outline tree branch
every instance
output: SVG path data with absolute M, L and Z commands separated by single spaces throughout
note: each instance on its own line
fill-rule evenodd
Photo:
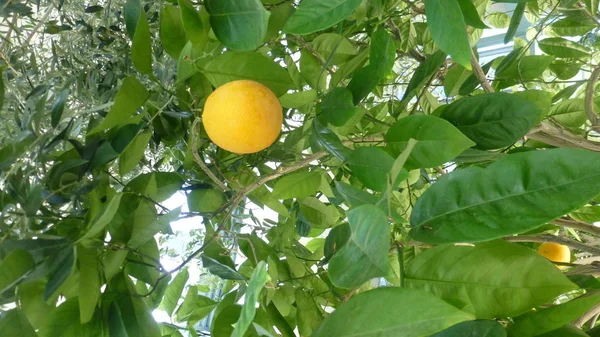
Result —
M 599 313 L 600 313 L 600 304 L 597 304 L 591 309 L 579 318 L 572 323 L 576 326 L 576 327 L 581 328 L 586 322 L 590 320 Z
M 198 134 L 196 131 L 197 126 L 200 120 L 199 118 L 196 118 L 192 126 L 192 133 L 191 131 L 192 140 L 191 144 L 192 148 L 192 153 L 194 160 L 213 182 L 218 186 L 224 191 L 228 191 L 231 189 L 225 185 L 222 181 L 218 179 L 214 173 L 208 168 L 199 154 L 198 145 Z
M 532 129 L 527 136 L 527 138 L 543 142 L 556 147 L 580 148 L 596 152 L 600 152 L 600 143 L 593 142 L 587 139 L 575 135 L 566 129 L 554 126 L 548 122 L 542 122 Z
M 552 223 L 559 226 L 567 227 L 584 231 L 600 236 L 600 228 L 594 225 L 579 221 L 572 219 L 560 218 L 552 221 Z
M 493 87 L 492 87 L 487 78 L 485 73 L 481 67 L 479 63 L 473 50 L 471 50 L 471 63 L 473 70 L 474 74 L 481 84 L 484 90 L 488 93 L 493 93 L 494 91 Z
M 585 111 L 588 119 L 591 123 L 592 129 L 597 130 L 600 125 L 600 118 L 596 113 L 594 109 L 594 96 L 596 83 L 600 76 L 600 64 L 594 70 L 590 76 L 587 86 L 586 90 L 585 101 Z
M 540 235 L 526 235 L 506 237 L 504 239 L 510 242 L 535 242 L 542 243 L 551 242 L 560 244 L 575 249 L 587 252 L 596 255 L 600 255 L 600 247 L 595 247 L 566 238 L 549 234 L 542 234 Z

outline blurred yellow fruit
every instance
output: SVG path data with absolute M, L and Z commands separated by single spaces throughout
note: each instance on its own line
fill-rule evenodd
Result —
M 270 146 L 278 137 L 281 130 L 283 119 L 282 108 L 277 97 L 270 89 L 260 83 L 248 80 L 237 80 L 221 86 L 214 91 L 207 99 L 203 113 L 203 124 L 210 139 L 218 146 L 228 151 L 239 154 L 246 154 L 258 152 Z
M 567 246 L 555 243 L 550 242 L 546 242 L 541 245 L 538 249 L 539 254 L 545 257 L 551 261 L 556 262 L 566 263 L 570 262 L 570 250 Z M 562 269 L 560 265 L 559 268 Z

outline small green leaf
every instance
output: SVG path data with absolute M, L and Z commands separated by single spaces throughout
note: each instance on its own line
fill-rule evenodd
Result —
M 401 105 L 402 109 L 394 112 L 394 116 L 398 116 L 406 106 L 410 101 L 413 98 L 417 95 L 418 90 L 428 82 L 432 76 L 436 74 L 440 67 L 446 59 L 447 55 L 441 51 L 437 51 L 436 53 L 430 56 L 418 66 L 410 80 L 402 99 Z
M 316 91 L 311 89 L 311 90 L 304 91 L 286 94 L 285 94 L 279 98 L 282 107 L 287 108 L 294 109 L 302 107 L 318 99 L 318 95 Z
M 440 118 L 430 116 L 423 115 L 419 116 L 409 116 L 401 119 L 390 128 L 386 136 L 386 144 L 392 149 L 394 154 L 398 155 L 405 149 L 409 139 L 415 139 L 417 142 L 408 159 L 407 164 L 409 169 L 418 168 L 427 168 L 441 165 L 453 159 L 475 144 L 450 123 Z
M 477 320 L 475 321 L 469 321 L 460 323 L 453 326 L 430 337 L 506 337 L 507 335 L 506 331 L 500 323 L 492 320 Z
M 65 106 L 66 101 L 70 90 L 66 89 L 61 91 L 61 92 L 57 94 L 52 106 L 51 111 L 51 124 L 53 128 L 57 127 L 61 119 Z M 2 105 L 0 100 L 0 109 Z M 0 73 L 0 81 L 1 79 L 1 71 Z
M 172 58 L 177 59 L 186 43 L 186 31 L 185 31 L 180 10 L 176 6 L 168 5 L 162 8 L 160 19 L 160 28 L 159 33 L 161 42 L 165 50 Z
M 363 205 L 347 212 L 348 220 L 352 233 L 348 241 L 341 250 L 334 254 L 329 263 L 329 276 L 334 285 L 341 288 L 350 288 L 357 287 L 369 280 L 376 277 L 382 277 L 387 275 L 389 266 L 387 257 L 390 237 L 387 217 L 383 211 L 374 205 Z M 341 336 L 338 332 L 337 336 Z
M 591 19 L 585 16 L 577 16 L 575 17 L 568 17 L 554 22 L 549 26 L 552 32 L 560 36 L 579 36 L 587 34 L 588 32 L 597 27 L 596 23 Z
M 472 27 L 481 29 L 485 29 L 489 28 L 482 20 L 475 6 L 471 0 L 457 0 L 459 4 L 465 20 L 466 24 Z
M 503 12 L 494 12 L 496 13 L 492 13 L 487 17 L 487 21 L 492 27 L 500 29 L 504 28 L 508 28 L 510 23 L 511 17 L 507 14 Z
M 335 126 L 342 126 L 357 113 L 361 109 L 354 106 L 352 92 L 346 88 L 338 87 L 329 92 L 324 98 L 321 106 L 322 112 L 329 123 Z
M 136 249 L 140 246 L 151 240 L 153 240 L 155 235 L 160 232 L 167 233 L 167 229 L 170 223 L 178 219 L 181 212 L 181 206 L 180 206 L 157 218 L 152 213 L 152 222 L 147 222 L 146 217 L 142 217 L 140 222 L 137 216 L 136 217 L 133 226 L 131 237 L 127 244 L 128 246 Z
M 316 56 L 312 54 L 307 50 L 303 49 L 301 52 L 299 63 L 300 73 L 301 77 L 315 90 L 319 92 L 326 90 L 327 73 L 326 68 Z
M 10 289 L 26 278 L 27 274 L 35 267 L 32 257 L 28 252 L 17 249 L 9 253 L 0 263 L 0 295 L 9 289 Z
M 242 79 L 253 80 L 263 84 L 271 89 L 278 97 L 281 96 L 295 85 L 289 76 L 288 72 L 270 58 L 262 54 L 251 52 L 228 52 L 218 56 L 205 66 L 203 70 L 204 73 L 212 84 L 217 87 L 229 82 Z
M 202 259 L 202 263 L 204 267 L 208 269 L 211 274 L 215 275 L 223 279 L 228 280 L 247 280 L 244 276 L 240 274 L 233 268 L 203 254 Z
M 384 151 L 383 149 L 375 147 L 363 147 L 355 149 L 348 159 L 348 163 L 355 177 L 368 188 L 378 192 L 382 192 L 386 191 L 387 185 L 387 175 L 390 171 L 394 162 L 394 158 Z
M 188 40 L 195 44 L 201 44 L 208 39 L 208 35 L 201 18 L 200 15 L 193 6 L 190 0 L 178 0 L 179 5 L 181 13 L 181 17 L 184 29 Z
M 559 37 L 553 38 L 548 38 L 538 41 L 538 45 L 541 50 L 547 54 L 562 58 L 576 58 L 585 57 L 590 55 L 590 49 L 578 43 Z
M 576 128 L 584 124 L 587 119 L 585 111 L 585 103 L 583 99 L 574 98 L 576 99 L 569 99 L 565 100 L 553 106 L 548 113 L 548 116 L 557 121 L 561 124 L 572 128 Z
M 80 319 L 81 325 L 91 321 L 96 309 L 101 294 L 100 289 L 102 285 L 100 281 L 100 274 L 98 257 L 99 253 L 96 248 L 87 248 L 80 245 L 77 248 L 77 257 L 79 268 L 79 299 Z
M 216 212 L 227 201 L 224 193 L 220 190 L 213 188 L 207 189 L 197 189 L 188 194 L 187 198 L 187 202 L 189 210 L 193 212 L 208 213 Z
M 327 1 L 315 0 L 304 0 L 286 23 L 283 28 L 284 33 L 301 35 L 305 35 L 326 29 L 340 22 L 352 13 L 360 4 L 362 0 L 331 0 Z
M 97 235 L 112 221 L 118 211 L 122 196 L 122 194 L 116 194 L 104 208 L 100 214 L 92 221 L 87 232 L 80 238 L 78 242 L 95 237 Z
M 120 125 L 126 124 L 130 117 L 136 113 L 141 106 L 145 103 L 149 96 L 149 93 L 143 84 L 137 79 L 133 77 L 125 77 L 115 99 L 114 104 L 109 111 L 105 119 L 89 133 L 92 134 Z
M 370 204 L 375 205 L 378 201 L 378 197 L 368 192 L 362 190 L 356 187 L 340 182 L 336 181 L 336 189 L 337 191 L 351 207 L 357 207 L 364 204 Z
M 486 168 L 472 167 L 454 172 L 438 180 L 416 201 L 411 217 L 411 236 L 420 241 L 431 243 L 464 242 L 479 242 L 525 232 L 581 207 L 600 193 L 600 181 L 595 180 L 600 173 L 600 156 L 595 153 L 577 149 L 554 149 L 541 151 L 530 151 L 508 155 L 491 164 Z
M 296 316 L 298 323 L 298 330 L 301 336 L 310 336 L 320 323 L 323 315 L 321 311 L 315 302 L 314 298 L 304 289 L 298 288 L 295 293 L 296 307 L 297 305 Z
M 339 213 L 336 208 L 332 205 L 326 205 L 315 197 L 309 197 L 302 200 L 299 207 L 300 211 L 306 220 L 310 223 L 312 227 L 319 228 L 323 229 L 331 227 L 339 218 Z
M 149 25 L 144 10 L 140 10 L 136 28 L 135 29 L 135 33 L 132 40 L 131 53 L 131 58 L 136 69 L 141 73 L 153 77 L 152 62 L 152 43 Z
M 245 51 L 249 51 L 254 50 L 261 45 L 265 36 L 267 30 L 270 13 L 263 6 L 259 0 L 207 0 L 205 3 L 210 15 L 210 23 L 217 38 L 228 48 L 232 50 Z
M 426 292 L 418 290 L 392 287 L 382 287 L 353 296 L 330 315 L 326 317 L 312 337 L 349 337 L 353 336 L 370 337 L 419 337 L 428 336 L 464 321 L 472 320 L 473 316 L 457 309 L 449 304 Z M 410 302 L 410 310 L 406 310 L 406 305 Z
M 316 153 L 319 149 L 323 149 L 333 155 L 340 160 L 343 161 L 350 156 L 351 152 L 348 148 L 343 145 L 338 136 L 318 121 L 318 119 L 314 119 L 313 123 L 311 139 L 311 146 Z
M 473 246 L 447 244 L 428 249 L 416 256 L 407 268 L 405 283 L 407 287 L 423 289 L 467 312 L 474 314 L 479 319 L 489 319 L 497 317 L 511 317 L 530 311 L 532 307 L 543 304 L 566 292 L 576 288 L 559 269 L 535 251 L 516 244 L 499 240 L 477 244 Z
M 123 176 L 135 169 L 142 159 L 148 147 L 149 142 L 152 135 L 152 132 L 145 132 L 136 136 L 134 139 L 125 149 L 119 156 L 119 174 Z
M 12 337 L 10 336 L 19 337 L 38 337 L 38 335 L 34 329 L 31 325 L 24 313 L 20 310 L 15 308 L 11 310 L 5 311 L 3 313 L 0 317 L 0 331 L 2 331 L 3 336 Z
M 53 259 L 50 263 L 49 270 L 51 271 L 44 292 L 44 301 L 48 301 L 71 274 L 75 261 L 75 253 L 73 247 L 67 247 L 58 252 L 57 256 L 53 256 Z
M 427 25 L 431 33 L 433 40 L 441 49 L 452 57 L 457 63 L 470 70 L 471 68 L 471 50 L 466 28 L 465 20 L 461 10 L 461 7 L 457 1 L 439 0 L 425 0 L 425 9 L 427 20 Z
M 233 332 L 231 336 L 234 337 L 243 337 L 253 320 L 256 313 L 256 303 L 258 300 L 259 294 L 266 284 L 266 283 L 270 281 L 270 277 L 268 274 L 265 261 L 260 261 L 256 267 L 250 279 L 244 299 L 244 302 L 240 316 L 237 322 L 235 323 Z
M 126 29 L 131 40 L 133 40 L 135 33 L 136 28 L 141 14 L 142 9 L 141 0 L 126 0 L 124 7 L 124 18 L 126 26 Z
M 520 24 L 525 11 L 526 1 L 516 1 L 520 3 L 518 3 L 513 12 L 507 33 L 506 34 L 504 39 L 504 43 L 506 44 L 511 41 L 514 37 Z
M 211 299 L 204 296 L 198 295 L 198 286 L 189 286 L 185 299 L 175 314 L 175 320 L 179 322 L 192 321 L 192 322 L 200 320 L 209 314 L 215 307 L 217 303 Z
M 161 302 L 159 308 L 165 310 L 171 317 L 175 309 L 182 294 L 184 288 L 189 278 L 189 273 L 187 268 L 185 268 L 178 273 L 168 286 L 163 297 Z
M 314 195 L 321 185 L 321 172 L 317 171 L 313 171 L 309 172 L 298 172 L 286 175 L 277 181 L 274 186 L 272 193 L 273 197 L 280 199 L 289 199 L 293 198 L 302 199 L 309 196 Z

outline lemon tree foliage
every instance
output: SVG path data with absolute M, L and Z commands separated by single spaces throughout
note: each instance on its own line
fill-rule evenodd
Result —
M 396 337 L 598 336 L 597 318 L 600 301 L 597 263 L 600 213 L 600 100 L 597 91 L 600 74 L 600 19 L 597 0 L 105 0 L 93 1 L 7 0 L 0 5 L 0 336 L 178 337 L 203 335 L 197 322 L 207 323 L 213 337 Z M 185 252 L 167 267 L 165 241 L 173 235 L 172 222 L 202 224 L 202 233 L 190 232 Z M 209 284 L 195 283 L 194 264 L 221 281 L 220 292 L 211 294 Z M 478 50 L 489 38 L 508 43 L 499 55 L 479 54 Z

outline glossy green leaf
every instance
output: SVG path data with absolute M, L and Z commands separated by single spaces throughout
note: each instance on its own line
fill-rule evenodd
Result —
M 590 336 L 580 329 L 579 329 L 574 326 L 569 324 L 559 329 L 555 330 L 539 335 L 539 337 L 596 337 L 594 336 Z
M 509 85 L 515 84 L 519 81 L 532 80 L 541 76 L 546 69 L 551 65 L 554 60 L 553 56 L 541 55 L 526 55 L 508 63 L 503 67 L 497 67 L 496 78 L 509 81 Z
M 378 192 L 382 192 L 386 190 L 387 186 L 387 175 L 390 171 L 395 159 L 382 149 L 375 147 L 362 147 L 353 151 L 348 159 L 348 163 L 355 177 L 367 187 Z
M 126 0 L 123 10 L 124 18 L 128 35 L 133 40 L 135 33 L 136 28 L 139 20 L 142 9 L 141 0 Z
M 478 149 L 494 149 L 509 146 L 524 136 L 537 122 L 541 114 L 535 104 L 523 98 L 505 93 L 495 93 L 463 98 L 453 103 L 443 110 L 441 117 L 453 124 L 465 135 L 475 142 Z
M 309 222 L 313 227 L 318 228 L 324 229 L 332 226 L 338 219 L 340 215 L 336 208 L 332 205 L 326 205 L 322 202 L 316 198 L 312 197 L 304 198 L 300 203 L 299 208 L 305 220 Z
M 279 97 L 293 87 L 293 83 L 287 71 L 268 57 L 264 55 L 252 52 L 227 52 L 215 58 L 203 68 L 203 72 L 212 84 L 217 87 L 229 82 L 242 79 L 253 80 L 262 84 L 268 87 Z
M 595 153 L 577 149 L 553 149 L 542 151 L 533 151 L 513 154 L 503 157 L 485 168 L 474 167 L 454 172 L 440 179 L 417 200 L 411 218 L 411 237 L 421 241 L 431 243 L 460 242 L 473 242 L 484 241 L 525 232 L 563 215 L 580 207 L 600 193 L 600 182 L 596 183 L 595 179 L 600 169 L 600 156 Z
M 573 218 L 583 222 L 592 223 L 600 221 L 600 206 L 595 205 L 593 206 L 585 206 L 574 211 L 568 214 Z
M 145 103 L 149 96 L 149 93 L 143 84 L 137 79 L 133 77 L 126 77 L 123 81 L 121 87 L 118 92 L 114 103 L 105 119 L 89 133 L 94 133 L 108 129 L 118 125 L 122 125 L 126 124 L 130 117 L 136 113 L 141 106 Z
M 256 312 L 256 304 L 261 291 L 270 280 L 270 276 L 268 274 L 265 261 L 260 261 L 256 267 L 252 275 L 248 284 L 246 293 L 244 298 L 244 302 L 240 316 L 234 327 L 231 337 L 243 337 L 254 319 Z
M 298 325 L 298 330 L 301 336 L 310 336 L 315 330 L 321 321 L 323 314 L 315 302 L 313 296 L 304 289 L 298 288 L 295 293 L 296 306 L 297 306 L 296 314 Z
M 548 117 L 550 117 L 558 122 L 563 125 L 569 127 L 576 128 L 582 125 L 586 122 L 587 118 L 585 111 L 585 103 L 583 99 L 574 98 L 565 100 L 553 106 L 548 113 Z
M 319 97 L 316 91 L 311 89 L 311 90 L 304 91 L 293 93 L 285 94 L 280 97 L 280 101 L 281 105 L 285 108 L 299 108 L 308 104 L 315 101 Z
M 75 263 L 75 252 L 73 247 L 68 247 L 59 251 L 58 254 L 53 257 L 48 268 L 50 272 L 44 293 L 44 300 L 46 301 L 54 295 L 67 279 L 71 275 L 73 267 Z
M 297 172 L 286 175 L 277 181 L 273 187 L 272 196 L 279 199 L 289 199 L 293 198 L 302 199 L 309 196 L 314 195 L 321 185 L 322 173 L 318 171 L 312 171 L 310 172 Z
M 25 278 L 26 278 L 28 273 L 34 268 L 34 261 L 29 253 L 23 250 L 12 250 L 0 263 L 0 294 L 15 286 Z
M 329 316 L 323 322 L 311 337 L 328 337 L 332 336 L 341 337 L 359 336 L 364 337 L 419 337 L 428 336 L 458 323 L 465 321 L 472 320 L 473 316 L 459 310 L 436 297 L 420 290 L 389 287 L 384 287 L 365 292 L 352 297 Z M 405 305 L 410 304 L 410 309 Z
M 200 44 L 208 38 L 205 27 L 199 14 L 193 6 L 190 0 L 178 0 L 179 5 L 181 13 L 181 17 L 184 29 L 188 40 L 195 44 Z
M 370 193 L 356 187 L 340 182 L 336 181 L 336 189 L 338 192 L 351 207 L 356 207 L 365 204 L 370 204 L 374 205 L 378 202 L 378 197 Z
M 0 318 L 0 330 L 4 336 L 11 337 L 9 336 L 20 337 L 38 337 L 38 335 L 34 329 L 31 325 L 26 317 L 21 310 L 15 308 L 15 309 L 4 311 Z
M 70 91 L 66 88 L 57 94 L 52 106 L 51 111 L 51 124 L 53 127 L 57 127 L 60 121 L 65 107 L 66 101 Z M 0 100 L 0 109 L 2 104 Z M 0 71 L 0 75 L 2 74 Z
M 182 304 L 177 310 L 175 317 L 176 321 L 182 322 L 189 321 L 194 322 L 206 317 L 215 307 L 218 303 L 204 296 L 198 295 L 198 286 L 190 286 Z
M 322 112 L 329 123 L 335 126 L 342 126 L 357 113 L 361 109 L 354 106 L 352 92 L 346 88 L 338 87 L 329 92 L 324 98 L 321 106 Z
M 514 37 L 520 24 L 525 11 L 525 1 L 517 1 L 519 2 L 515 8 L 512 14 L 510 23 L 506 34 L 504 40 L 505 44 L 511 41 Z
M 127 244 L 129 247 L 136 248 L 151 240 L 154 240 L 154 236 L 159 232 L 168 233 L 168 230 L 170 222 L 177 220 L 181 212 L 181 206 L 172 210 L 167 213 L 156 218 L 153 212 L 149 218 L 143 217 L 140 219 L 136 218 L 134 222 L 131 237 Z
M 402 99 L 402 108 L 406 107 L 410 100 L 416 96 L 420 88 L 424 86 L 429 81 L 431 77 L 435 75 L 443 63 L 446 59 L 447 55 L 441 51 L 437 51 L 436 53 L 430 56 L 418 66 L 410 80 Z M 398 115 L 403 111 L 395 111 L 394 116 Z
M 550 331 L 555 330 L 576 319 L 585 313 L 595 305 L 600 303 L 600 293 L 585 295 L 578 298 L 559 305 L 531 312 L 515 318 L 514 323 L 508 327 L 509 336 L 520 337 L 533 337 Z
M 590 52 L 589 48 L 586 47 L 580 44 L 560 37 L 554 38 L 548 38 L 538 41 L 538 45 L 541 50 L 547 54 L 562 58 L 577 58 L 589 56 Z
M 300 5 L 295 12 L 286 23 L 283 28 L 284 33 L 302 35 L 313 33 L 330 27 L 340 22 L 352 13 L 360 4 L 362 0 L 332 0 L 328 1 L 314 0 L 305 0 Z
M 597 24 L 592 20 L 587 17 L 569 17 L 553 22 L 549 27 L 552 31 L 552 32 L 560 36 L 579 36 L 584 35 L 593 29 L 597 27 Z
M 463 67 L 457 64 L 449 68 L 444 81 L 444 91 L 445 95 L 449 97 L 456 96 L 460 88 L 471 75 L 472 73 Z
M 255 49 L 261 45 L 266 33 L 270 13 L 263 6 L 259 0 L 208 0 L 205 4 L 210 14 L 210 22 L 214 32 L 218 39 L 228 48 L 232 50 L 246 51 L 250 51 Z
M 534 251 L 519 245 L 499 240 L 477 244 L 473 246 L 461 245 L 441 245 L 427 250 L 416 256 L 407 268 L 405 283 L 407 287 L 424 289 L 465 311 L 473 314 L 480 319 L 515 316 L 530 310 L 535 306 L 545 303 L 566 292 L 577 288 L 552 263 Z
M 374 205 L 363 205 L 347 212 L 348 220 L 352 233 L 348 241 L 341 250 L 334 254 L 329 263 L 329 277 L 334 285 L 341 288 L 349 288 L 358 287 L 370 279 L 387 275 L 389 267 L 387 257 L 390 237 L 387 217 L 383 211 Z
M 141 73 L 153 77 L 152 60 L 152 42 L 149 25 L 144 10 L 139 10 L 139 17 L 132 40 L 131 53 L 131 58 L 136 69 Z
M 202 263 L 204 267 L 208 269 L 210 273 L 219 277 L 223 279 L 230 280 L 247 280 L 244 276 L 240 274 L 234 269 L 232 267 L 222 263 L 210 257 L 203 255 L 202 258 Z
M 454 61 L 466 68 L 471 69 L 471 50 L 467 33 L 465 21 L 460 5 L 457 1 L 439 0 L 425 0 L 425 11 L 427 19 L 427 25 L 431 33 L 433 40 L 439 48 L 452 57 Z
M 80 322 L 83 324 L 87 323 L 91 321 L 95 312 L 101 294 L 100 289 L 101 285 L 98 256 L 98 250 L 94 248 L 87 248 L 80 245 L 77 248 L 77 259 L 79 267 L 79 298 Z
M 105 228 L 113 219 L 117 213 L 123 194 L 116 194 L 110 201 L 103 209 L 101 213 L 92 221 L 87 232 L 81 237 L 79 241 L 81 241 L 92 238 L 96 236 L 102 232 Z
M 107 291 L 121 294 L 121 296 L 116 296 L 114 300 L 117 304 L 121 314 L 122 322 L 129 336 L 136 336 L 161 337 L 160 330 L 144 300 L 140 297 L 135 295 L 135 289 L 130 278 L 122 273 L 118 273 L 112 280 Z
M 185 45 L 187 40 L 186 33 L 182 19 L 182 15 L 180 9 L 172 5 L 168 5 L 162 8 L 160 19 L 160 30 L 159 30 L 161 42 L 166 52 L 176 60 L 179 56 L 181 51 Z
M 507 14 L 502 12 L 496 12 L 489 15 L 488 14 L 487 21 L 488 23 L 495 28 L 501 29 L 502 28 L 508 28 L 509 26 L 511 17 Z
M 582 63 L 571 60 L 562 60 L 558 59 L 551 63 L 549 67 L 550 70 L 555 73 L 558 78 L 562 80 L 568 80 L 576 76 L 581 71 Z
M 477 320 L 475 321 L 469 321 L 460 323 L 453 326 L 430 337 L 506 337 L 507 333 L 503 326 L 498 322 L 491 320 Z
M 45 287 L 45 280 L 41 280 L 43 281 L 29 282 L 19 285 L 18 294 L 19 307 L 28 319 L 34 329 L 39 329 L 44 326 L 45 326 L 48 319 L 48 314 L 56 305 L 49 305 L 43 301 L 43 294 Z
M 206 213 L 210 213 L 215 212 L 220 209 L 223 204 L 227 201 L 225 194 L 221 190 L 214 188 L 209 188 L 207 189 L 198 189 L 194 190 L 188 194 L 187 198 L 187 202 L 189 210 L 195 212 Z
M 422 115 L 420 116 L 409 116 L 401 119 L 390 128 L 386 136 L 386 143 L 392 150 L 394 154 L 398 155 L 405 149 L 409 139 L 415 139 L 417 142 L 408 159 L 406 164 L 409 169 L 416 168 L 426 168 L 438 166 L 450 161 L 469 148 L 475 145 L 472 141 L 462 134 L 458 129 L 448 122 L 440 118 Z
M 325 33 L 318 36 L 310 43 L 312 48 L 325 60 L 330 60 L 334 64 L 341 64 L 350 59 L 357 54 L 357 49 L 350 40 L 342 35 L 333 33 Z
M 337 158 L 342 161 L 349 157 L 352 152 L 348 148 L 343 145 L 338 136 L 316 119 L 313 122 L 311 140 L 311 146 L 314 152 L 323 149 Z
M 326 89 L 327 75 L 328 75 L 327 70 L 322 60 L 320 60 L 315 56 L 306 50 L 301 50 L 300 60 L 299 61 L 300 75 L 310 86 L 312 88 L 318 92 L 324 91 Z
M 475 28 L 484 29 L 489 28 L 482 20 L 475 6 L 471 0 L 457 0 L 459 4 L 465 21 L 467 25 Z
M 169 314 L 169 316 L 172 316 L 175 309 L 181 296 L 185 286 L 189 278 L 189 273 L 187 268 L 185 268 L 178 273 L 168 286 L 163 297 L 161 302 L 159 308 L 163 310 Z
M 126 189 L 146 196 L 157 202 L 162 202 L 168 199 L 181 188 L 183 181 L 180 175 L 174 172 L 152 172 L 154 173 L 142 174 L 137 176 L 126 185 Z
M 119 156 L 119 174 L 122 176 L 127 174 L 134 170 L 140 162 L 144 156 L 146 150 L 148 146 L 152 133 L 150 132 L 145 132 L 137 135 L 134 139 L 125 149 Z

